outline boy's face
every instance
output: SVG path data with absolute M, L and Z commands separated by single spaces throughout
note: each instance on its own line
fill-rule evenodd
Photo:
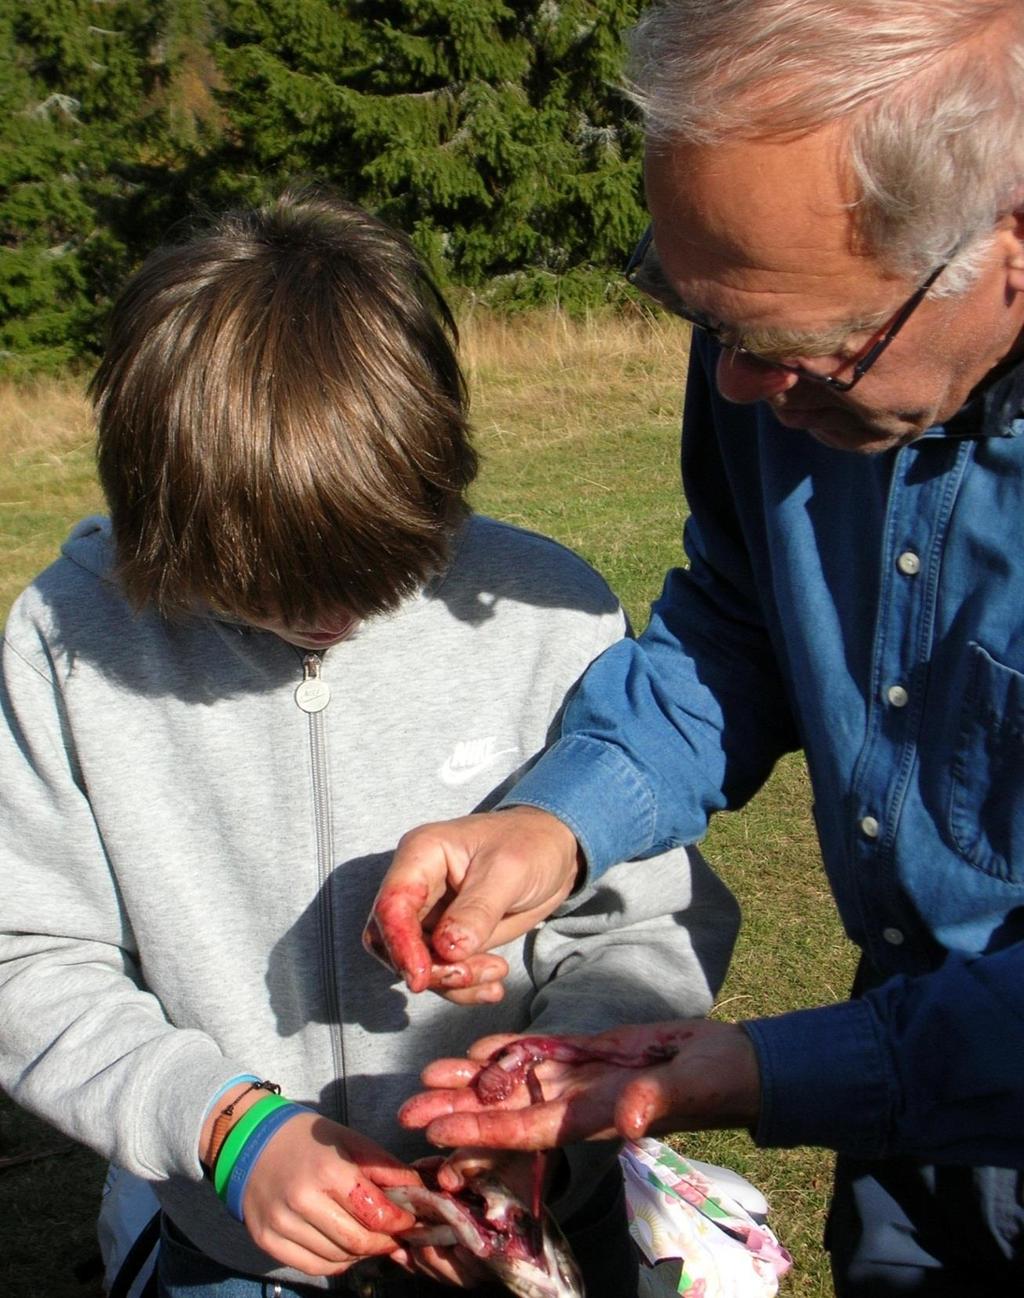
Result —
M 296 647 L 313 651 L 322 651 L 348 638 L 354 632 L 359 620 L 356 616 L 341 610 L 331 618 L 330 625 L 314 628 L 303 628 L 291 626 L 280 620 L 269 619 L 265 620 L 246 619 L 247 623 L 253 627 L 271 632 Z

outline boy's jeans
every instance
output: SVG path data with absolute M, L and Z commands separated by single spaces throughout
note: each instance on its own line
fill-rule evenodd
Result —
M 401 1273 L 387 1279 L 351 1276 L 333 1282 L 330 1290 L 235 1274 L 199 1253 L 171 1223 L 165 1220 L 158 1261 L 158 1298 L 320 1298 L 327 1293 L 351 1294 L 363 1298 L 506 1298 L 510 1292 L 500 1283 L 469 1291 L 435 1283 L 425 1277 L 411 1277 Z M 634 1298 L 638 1291 L 639 1275 L 637 1256 L 628 1233 L 621 1176 L 616 1166 L 605 1178 L 586 1207 L 585 1219 L 566 1222 L 566 1234 L 584 1274 L 587 1298 Z

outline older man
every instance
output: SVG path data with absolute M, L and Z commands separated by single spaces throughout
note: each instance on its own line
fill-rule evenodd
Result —
M 1024 7 L 1016 0 L 675 0 L 649 13 L 633 37 L 633 81 L 648 124 L 647 190 L 654 235 L 635 275 L 695 325 L 682 440 L 689 568 L 671 572 L 644 636 L 611 649 L 588 672 L 566 716 L 563 737 L 494 814 L 421 829 L 402 844 L 374 917 L 412 987 L 433 980 L 420 925 L 431 906 L 447 907 L 431 936 L 434 959 L 463 958 L 522 929 L 613 863 L 701 837 L 711 812 L 740 805 L 763 783 L 780 753 L 802 746 L 810 769 L 822 855 L 845 927 L 864 952 L 854 998 L 754 1022 L 662 1026 L 678 1051 L 670 1062 L 637 1072 L 598 1063 L 549 1066 L 546 1105 L 478 1112 L 473 1092 L 441 1089 L 411 1104 L 408 1116 L 442 1143 L 542 1145 L 601 1133 L 747 1125 L 762 1145 L 820 1144 L 840 1152 L 829 1239 L 839 1294 L 1019 1294 L 1024 1283 L 1024 544 Z M 427 1080 L 441 1088 L 464 1084 L 467 1068 L 439 1063 Z

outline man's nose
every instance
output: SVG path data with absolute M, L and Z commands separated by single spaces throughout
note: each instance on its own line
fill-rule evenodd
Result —
M 761 361 L 747 353 L 731 349 L 724 349 L 719 357 L 716 373 L 716 381 L 719 392 L 729 402 L 743 404 L 771 398 L 792 388 L 800 380 L 798 375 L 765 362 Z

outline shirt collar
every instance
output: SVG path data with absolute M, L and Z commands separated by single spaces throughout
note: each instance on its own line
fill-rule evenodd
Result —
M 1024 361 L 1020 361 L 1008 368 L 1000 368 L 975 391 L 963 407 L 944 424 L 936 425 L 925 432 L 924 437 L 940 436 L 961 438 L 1012 437 L 1024 434 Z

